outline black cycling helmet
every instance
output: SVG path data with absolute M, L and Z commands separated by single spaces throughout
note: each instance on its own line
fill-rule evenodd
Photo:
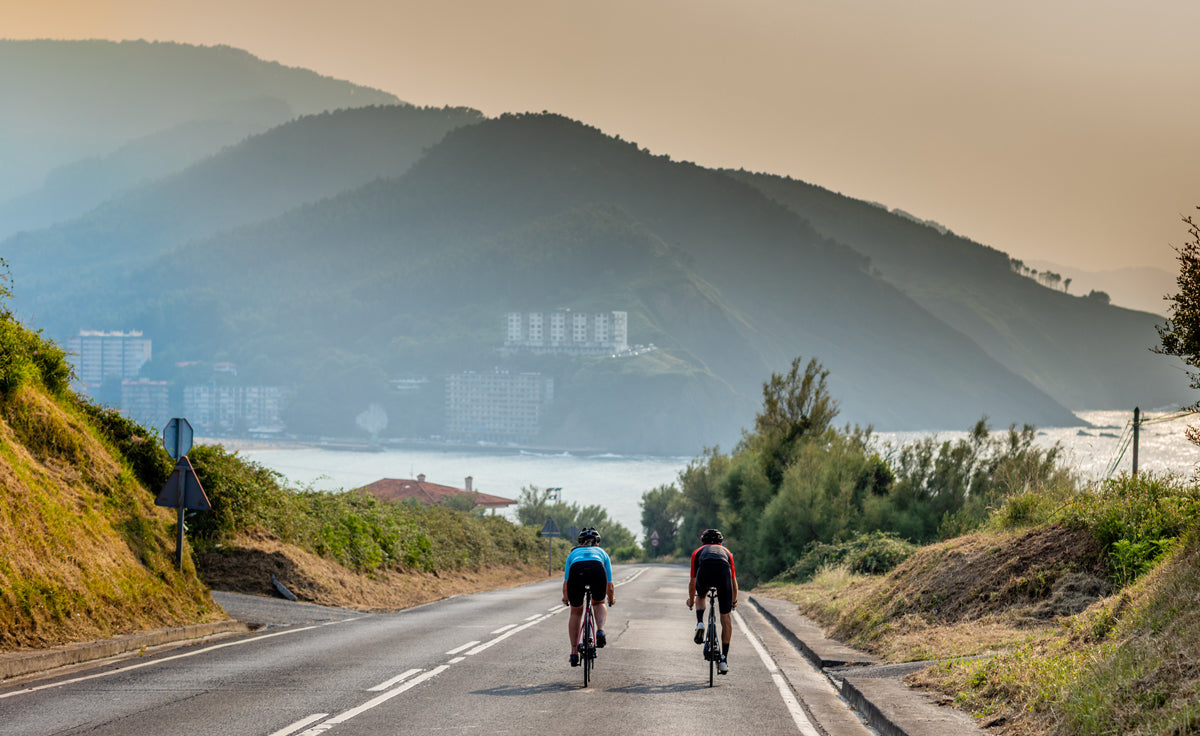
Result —
M 580 531 L 577 540 L 580 545 L 587 544 L 588 540 L 594 540 L 594 545 L 599 545 L 601 540 L 601 536 L 597 530 L 588 526 Z
M 723 535 L 718 529 L 706 529 L 701 535 L 701 542 L 704 544 L 720 544 L 723 540 Z

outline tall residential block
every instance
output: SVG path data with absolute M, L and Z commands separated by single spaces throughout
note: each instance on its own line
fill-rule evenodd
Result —
M 79 334 L 68 339 L 67 345 L 68 359 L 74 368 L 78 380 L 82 385 L 82 391 L 93 396 L 105 380 L 111 378 L 127 381 L 136 379 L 143 365 L 151 359 L 151 339 L 143 337 L 142 331 L 118 332 L 109 332 L 81 330 Z
M 595 354 L 614 354 L 628 352 L 628 314 L 623 311 L 588 313 L 569 310 L 557 310 L 548 312 L 507 312 L 504 346 L 509 349 L 526 350 L 541 353 Z
M 553 379 L 537 373 L 512 373 L 500 370 L 491 372 L 466 372 L 447 375 L 445 387 L 446 436 L 458 440 L 524 444 L 532 443 L 540 433 L 542 416 L 553 397 L 554 388 Z

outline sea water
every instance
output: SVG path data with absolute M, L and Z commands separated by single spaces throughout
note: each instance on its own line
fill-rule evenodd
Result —
M 561 500 L 582 506 L 597 504 L 606 508 L 611 518 L 641 536 L 641 495 L 660 485 L 674 483 L 693 457 L 628 456 L 608 454 L 536 453 L 512 449 L 389 449 L 379 452 L 362 452 L 307 447 L 283 449 L 243 449 L 238 455 L 281 473 L 291 485 L 320 490 L 351 490 L 384 478 L 414 479 L 422 473 L 429 482 L 461 488 L 470 475 L 474 490 L 516 500 L 524 488 L 561 488 Z M 1132 470 L 1132 411 L 1093 411 L 1077 413 L 1081 421 L 1078 426 L 1037 430 L 1036 443 L 1047 448 L 1057 443 L 1063 448 L 1065 461 L 1089 481 Z M 1138 435 L 1138 470 L 1189 475 L 1200 460 L 1200 448 L 1187 441 L 1183 431 L 1189 423 L 1200 423 L 1200 415 L 1178 416 L 1174 413 L 1150 412 L 1143 415 Z M 966 431 L 948 432 L 877 432 L 874 439 L 881 448 L 930 437 L 952 441 L 967 435 Z M 515 507 L 509 507 L 503 515 L 515 519 Z

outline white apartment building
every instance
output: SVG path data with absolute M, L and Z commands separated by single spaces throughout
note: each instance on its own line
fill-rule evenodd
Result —
M 509 349 L 525 350 L 541 353 L 595 354 L 614 354 L 628 352 L 628 314 L 623 311 L 591 313 L 568 310 L 555 310 L 550 312 L 510 312 L 506 314 L 506 332 L 504 346 Z
M 81 385 L 76 389 L 93 396 L 105 380 L 112 377 L 127 381 L 136 379 L 143 365 L 152 358 L 151 340 L 144 337 L 142 331 L 118 332 L 109 332 L 81 330 L 79 334 L 68 339 L 67 346 L 68 359 L 74 368 L 78 381 Z
M 542 415 L 553 398 L 553 379 L 537 373 L 510 373 L 503 370 L 484 373 L 466 372 L 446 376 L 445 401 L 445 431 L 447 436 L 459 440 L 525 444 L 533 442 L 540 432 Z
M 211 384 L 185 386 L 183 392 L 184 414 L 197 431 L 211 433 L 223 433 L 254 430 L 267 431 L 280 431 L 283 427 L 282 410 L 291 394 L 289 389 L 279 386 L 219 386 Z

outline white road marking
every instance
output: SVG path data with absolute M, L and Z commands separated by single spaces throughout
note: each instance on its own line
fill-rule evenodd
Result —
M 448 661 L 447 664 L 454 664 L 465 660 L 466 656 L 458 656 Z
M 480 643 L 480 640 L 475 640 L 455 648 L 446 652 L 447 655 L 454 655 L 464 650 L 474 646 Z
M 329 714 L 323 713 L 320 713 L 311 715 L 269 735 L 270 736 L 286 736 L 314 722 L 326 717 Z
M 512 628 L 500 635 L 465 652 L 469 656 L 481 652 L 507 638 L 512 635 L 524 630 L 540 622 L 549 618 L 558 612 L 566 609 L 561 607 L 550 613 L 541 615 L 519 626 Z
M 553 607 L 549 609 L 548 608 L 548 612 L 553 613 L 565 607 L 561 604 L 558 604 Z
M 542 614 L 535 614 L 531 616 L 530 616 L 523 620 L 527 621 L 531 621 L 535 619 L 540 618 Z
M 751 644 L 770 673 L 775 684 L 799 731 L 805 736 L 820 736 L 795 697 L 789 685 L 770 656 L 760 642 L 750 631 L 740 614 L 735 611 L 732 617 L 745 637 Z
M 316 626 L 301 627 L 224 643 L 189 652 L 131 665 L 119 667 L 115 669 L 84 676 L 43 685 L 0 694 L 0 699 L 34 692 L 121 673 L 170 661 L 190 657 L 228 647 L 259 641 L 265 639 L 314 629 Z
M 380 684 L 367 689 L 374 692 L 383 691 L 409 677 L 420 672 L 421 668 L 414 668 L 406 671 L 397 676 L 390 679 Z
M 498 634 L 516 626 L 518 624 L 509 624 L 495 630 L 489 633 L 493 634 Z
M 304 732 L 299 736 L 318 736 L 338 724 L 343 723 L 375 707 L 448 669 L 448 665 L 441 665 L 414 678 L 389 691 L 385 692 L 369 701 L 346 711 Z

